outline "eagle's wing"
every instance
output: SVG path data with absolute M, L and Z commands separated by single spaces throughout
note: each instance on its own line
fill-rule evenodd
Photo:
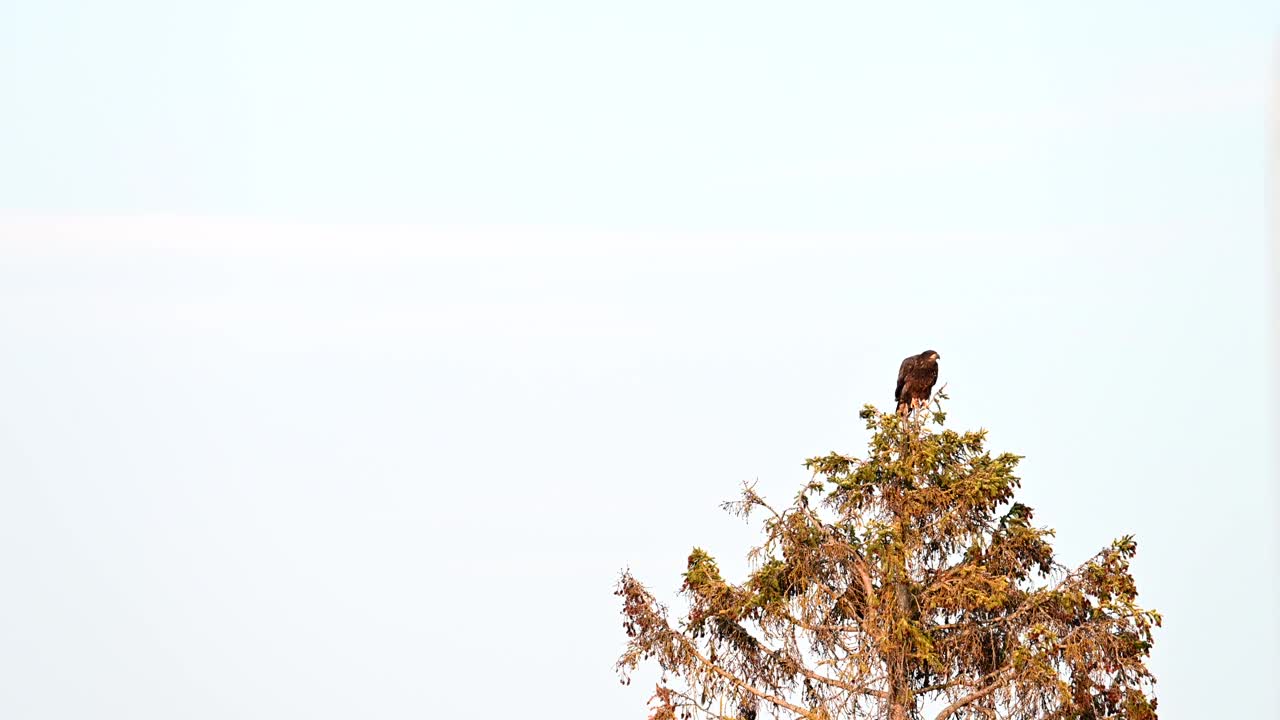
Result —
M 901 363 L 896 385 L 894 399 L 895 403 L 900 403 L 903 388 L 908 370 L 913 359 L 912 357 L 908 357 Z

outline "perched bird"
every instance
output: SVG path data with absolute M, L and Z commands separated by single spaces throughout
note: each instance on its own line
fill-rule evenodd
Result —
M 926 404 L 938 376 L 938 360 L 941 356 L 933 350 L 926 350 L 918 355 L 910 356 L 902 361 L 899 372 L 895 392 L 895 399 L 898 413 L 904 416 L 917 407 Z

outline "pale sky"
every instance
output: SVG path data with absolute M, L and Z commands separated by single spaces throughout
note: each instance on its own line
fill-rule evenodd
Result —
M 939 350 L 956 427 L 988 427 L 993 449 L 1024 454 L 1022 497 L 1056 533 L 1060 561 L 1077 564 L 1118 535 L 1135 533 L 1140 598 L 1165 614 L 1153 661 L 1164 720 L 1275 716 L 1277 663 L 1274 423 L 1264 399 L 1276 376 L 1268 344 L 1267 168 L 1280 8 L 1266 2 L 1025 4 L 425 2 L 306 3 L 0 3 L 0 390 L 0 717 L 22 719 L 644 717 L 650 679 L 620 688 L 611 667 L 625 640 L 611 586 L 625 566 L 673 600 L 690 546 L 704 546 L 739 576 L 753 531 L 717 508 L 745 480 L 783 501 L 805 480 L 804 457 L 862 450 L 861 404 L 889 405 L 898 361 L 927 348 Z

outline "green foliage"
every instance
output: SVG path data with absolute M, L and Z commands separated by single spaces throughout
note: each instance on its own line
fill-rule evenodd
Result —
M 946 428 L 941 405 L 905 418 L 866 406 L 859 414 L 871 435 L 864 459 L 833 452 L 804 462 L 815 478 L 800 489 L 791 506 L 777 511 L 750 488 L 726 508 L 747 518 L 760 514 L 764 540 L 747 555 L 755 568 L 741 584 L 726 581 L 713 557 L 698 547 L 688 556 L 682 592 L 689 609 L 682 621 L 671 623 L 668 613 L 636 579 L 625 573 L 619 585 L 629 643 L 617 666 L 624 677 L 642 661 L 651 660 L 682 685 L 660 685 L 661 711 L 682 717 L 739 717 L 744 713 L 829 720 L 885 713 L 894 718 L 914 717 L 926 701 L 945 706 L 938 717 L 1095 718 L 1155 718 L 1155 701 L 1147 696 L 1154 680 L 1144 664 L 1161 616 L 1136 605 L 1137 590 L 1128 568 L 1137 544 L 1125 535 L 1072 571 L 1056 563 L 1050 541 L 1054 531 L 1034 526 L 1032 508 L 1016 501 L 1018 455 L 988 451 L 986 431 L 959 432 Z

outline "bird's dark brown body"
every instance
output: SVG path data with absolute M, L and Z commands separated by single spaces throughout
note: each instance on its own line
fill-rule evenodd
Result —
M 922 353 L 905 358 L 900 366 L 895 393 L 895 399 L 898 414 L 906 415 L 913 409 L 926 403 L 930 398 L 932 389 L 938 377 L 938 366 L 937 361 L 940 357 L 936 351 L 928 350 Z

